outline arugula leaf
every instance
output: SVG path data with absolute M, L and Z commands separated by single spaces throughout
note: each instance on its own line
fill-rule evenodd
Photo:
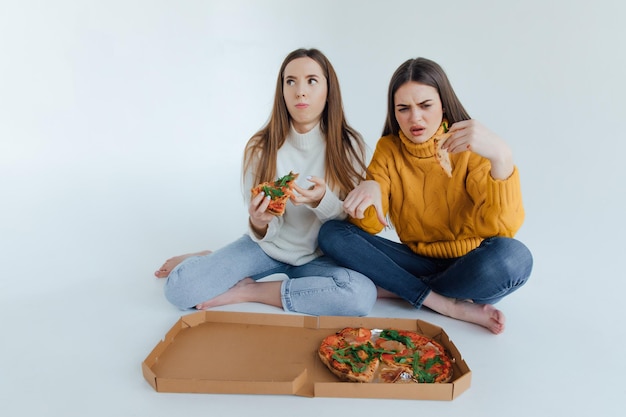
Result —
M 443 364 L 443 362 L 439 356 L 435 356 L 434 358 L 428 359 L 424 365 L 424 367 L 426 370 L 430 369 L 433 365 L 438 364 Z
M 411 349 L 415 347 L 413 342 L 408 336 L 400 335 L 398 331 L 390 329 L 382 331 L 379 337 L 389 340 L 394 340 L 403 343 L 407 347 Z
M 278 187 L 283 187 L 287 186 L 287 183 L 291 181 L 295 178 L 295 176 L 291 171 L 290 173 L 284 176 L 277 179 L 274 184 Z
M 275 199 L 284 196 L 284 192 L 281 189 L 277 188 L 273 188 L 266 185 L 262 187 L 262 189 L 266 196 L 270 196 L 271 199 Z
M 418 370 L 414 370 L 414 376 L 419 381 L 417 382 L 426 383 L 433 383 L 435 380 L 435 376 L 421 369 L 416 369 Z
M 332 357 L 334 359 L 340 363 L 347 364 L 351 367 L 354 372 L 359 373 L 365 371 L 371 361 L 380 355 L 380 353 L 386 353 L 385 349 L 378 349 L 370 344 L 362 344 L 364 345 L 348 346 L 348 347 L 336 350 Z M 359 350 L 366 353 L 366 358 L 362 359 L 358 354 Z

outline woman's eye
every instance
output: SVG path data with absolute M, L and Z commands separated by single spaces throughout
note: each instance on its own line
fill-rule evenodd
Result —
M 311 78 L 313 79 L 309 79 L 309 84 L 314 85 L 318 83 L 317 79 L 315 79 Z
M 294 80 L 287 80 L 286 79 L 285 84 L 289 86 L 293 86 L 295 84 Z

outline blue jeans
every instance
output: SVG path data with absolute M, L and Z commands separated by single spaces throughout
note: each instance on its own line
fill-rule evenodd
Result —
M 378 286 L 403 298 L 419 309 L 431 290 L 444 296 L 459 299 L 470 299 L 479 304 L 494 304 L 523 285 L 530 275 L 533 263 L 532 255 L 525 245 L 515 239 L 502 237 L 486 238 L 479 247 L 458 258 L 444 259 L 426 257 L 414 253 L 408 246 L 368 233 L 346 221 L 333 220 L 325 223 L 319 232 L 319 245 L 325 255 L 336 260 L 338 264 L 365 274 Z
M 183 309 L 191 309 L 196 305 L 222 294 L 244 278 L 249 277 L 256 280 L 278 273 L 286 274 L 289 279 L 283 281 L 281 287 L 281 297 L 284 310 L 314 315 L 339 315 L 362 316 L 370 312 L 376 300 L 376 287 L 369 279 L 360 273 L 339 266 L 331 259 L 324 256 L 300 266 L 292 266 L 269 257 L 249 236 L 245 235 L 232 243 L 206 256 L 193 256 L 186 259 L 174 268 L 168 276 L 164 289 L 166 298 L 177 307 Z

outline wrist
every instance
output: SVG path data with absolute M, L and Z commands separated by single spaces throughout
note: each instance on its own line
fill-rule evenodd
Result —
M 251 229 L 255 234 L 257 237 L 262 238 L 264 237 L 266 233 L 268 228 L 268 224 L 265 224 L 261 226 L 259 226 L 255 224 L 254 223 L 250 217 L 249 218 L 249 225 Z
M 513 173 L 514 167 L 513 159 L 511 151 L 508 148 L 495 158 L 490 160 L 491 164 L 491 174 L 493 178 L 498 180 L 502 180 L 506 179 Z

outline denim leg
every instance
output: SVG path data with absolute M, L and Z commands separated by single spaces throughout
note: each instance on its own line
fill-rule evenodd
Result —
M 274 273 L 284 272 L 286 265 L 266 255 L 261 248 L 246 235 L 228 245 L 214 252 L 204 256 L 195 256 L 188 258 L 175 267 L 168 276 L 164 289 L 166 298 L 173 304 L 181 309 L 190 309 L 199 304 L 225 292 L 245 277 L 250 277 L 256 280 Z
M 319 237 L 320 247 L 326 255 L 333 258 L 341 265 L 358 271 L 366 275 L 378 286 L 399 295 L 418 309 L 430 290 L 448 297 L 460 299 L 470 299 L 477 303 L 492 305 L 525 284 L 532 270 L 533 262 L 532 255 L 526 246 L 512 238 L 496 237 L 485 239 L 479 247 L 459 258 L 449 259 L 438 259 L 421 256 L 414 253 L 405 245 L 367 233 L 356 226 L 344 221 L 329 221 L 322 226 Z
M 360 273 L 339 266 L 329 258 L 325 256 L 316 259 L 304 265 L 291 267 L 285 272 L 290 278 L 282 282 L 281 293 L 284 310 L 314 315 L 363 316 L 369 314 L 377 298 L 376 288 L 372 281 Z
M 502 237 L 492 237 L 484 240 L 478 248 L 455 260 L 443 273 L 426 280 L 433 291 L 445 296 L 460 299 L 470 299 L 479 304 L 494 304 L 526 283 L 532 270 L 533 260 L 531 253 L 525 245 L 515 239 Z
M 437 261 L 417 255 L 404 245 L 366 232 L 349 222 L 332 220 L 323 224 L 319 234 L 319 245 L 324 253 L 335 260 L 338 264 L 359 272 L 367 276 L 378 286 L 399 295 L 417 308 L 419 308 L 430 291 L 430 287 L 417 277 L 441 272 L 442 266 Z

